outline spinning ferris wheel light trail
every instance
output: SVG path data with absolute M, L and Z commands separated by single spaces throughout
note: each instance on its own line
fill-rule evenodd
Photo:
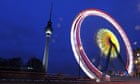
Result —
M 104 71 L 106 74 L 106 70 L 107 71 L 110 60 L 110 57 L 115 58 L 119 58 L 119 59 L 123 65 L 125 69 L 125 64 L 121 56 L 120 55 L 120 48 L 119 43 L 116 37 L 113 33 L 114 32 L 112 32 L 108 29 L 100 29 L 98 33 L 97 34 L 97 43 L 100 49 L 104 54 L 106 57 L 107 55 L 107 59 Z M 127 71 L 126 68 L 125 70 Z
M 110 46 L 110 44 L 109 40 L 111 40 L 114 44 L 116 47 L 118 52 L 120 52 L 120 46 L 118 41 L 116 37 L 112 32 L 107 29 L 103 29 L 105 28 L 101 29 L 97 32 L 97 37 L 96 41 L 97 39 L 97 44 L 99 47 L 102 53 L 106 56 L 107 56 Z M 114 47 L 111 49 L 111 55 L 109 55 L 113 58 L 116 58 L 117 56 L 117 54 Z
M 96 79 L 94 78 L 101 79 L 103 77 L 103 73 L 97 68 L 95 66 L 89 59 L 86 53 L 82 44 L 81 39 L 80 33 L 81 25 L 84 20 L 87 16 L 98 16 L 106 20 L 111 24 L 112 24 L 121 37 L 123 41 L 126 48 L 127 57 L 126 66 L 125 64 L 126 69 L 128 72 L 128 74 L 131 74 L 132 73 L 133 65 L 133 55 L 131 46 L 128 38 L 122 27 L 110 16 L 104 12 L 100 11 L 101 10 L 89 9 L 91 10 L 87 10 L 80 12 L 73 22 L 71 29 L 71 43 L 72 49 L 74 53 L 75 58 L 78 64 L 80 60 L 80 66 L 87 76 L 92 79 Z M 106 80 L 110 80 L 110 76 L 107 74 L 104 76 Z M 117 50 L 119 53 L 119 49 L 118 44 L 113 44 L 116 45 Z M 113 41 L 112 41 L 113 43 L 115 42 Z M 115 50 L 115 47 L 114 48 Z
M 118 41 L 116 37 L 113 33 L 113 31 L 112 33 L 109 29 L 105 29 L 104 28 L 100 29 L 97 33 L 97 44 L 102 52 L 107 58 L 107 60 L 105 66 L 104 72 L 106 73 L 106 71 L 107 71 L 110 60 L 110 58 L 119 58 L 125 69 L 125 64 L 121 56 L 120 55 L 120 46 Z M 127 71 L 126 68 L 125 70 Z

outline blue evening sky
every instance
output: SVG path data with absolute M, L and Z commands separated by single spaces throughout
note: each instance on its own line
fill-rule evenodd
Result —
M 140 37 L 140 0 L 53 0 L 53 12 L 52 16 L 53 28 L 54 31 L 52 36 L 51 37 L 49 48 L 49 67 L 48 72 L 51 73 L 62 73 L 69 74 L 73 75 L 78 74 L 78 66 L 74 57 L 74 55 L 72 51 L 70 40 L 70 32 L 72 23 L 75 17 L 82 11 L 86 9 L 90 9 L 92 8 L 101 10 L 107 13 L 115 19 L 123 28 L 128 36 L 133 49 L 135 49 L 138 45 L 140 48 L 140 40 L 139 35 Z M 17 56 L 22 58 L 25 62 L 29 59 L 34 56 L 40 59 L 41 61 L 43 58 L 44 51 L 45 45 L 45 41 L 46 41 L 44 29 L 47 24 L 49 18 L 50 4 L 51 0 L 0 0 L 0 57 L 7 58 L 17 57 Z M 98 28 L 94 31 L 94 27 L 93 29 L 86 29 L 82 28 L 84 32 L 83 31 L 83 36 L 89 36 L 85 41 L 86 43 L 84 44 L 91 54 L 95 55 L 94 59 L 95 57 L 96 59 L 96 55 L 100 54 L 98 50 L 99 49 L 94 48 L 95 42 L 92 45 L 92 40 L 94 41 L 94 35 L 97 32 Z M 98 21 L 97 22 L 95 21 L 96 17 L 89 17 L 83 26 L 88 28 L 92 28 L 93 24 L 99 27 Z M 109 25 L 107 26 L 103 24 L 105 24 L 104 20 L 101 20 L 103 18 L 96 18 L 100 20 L 99 21 L 103 21 L 102 27 L 110 27 Z M 89 47 L 94 47 L 92 48 L 94 52 L 91 52 L 91 48 Z M 124 45 L 120 40 L 120 44 L 123 46 Z M 90 41 L 86 40 L 91 37 Z M 115 29 L 114 32 L 116 32 Z

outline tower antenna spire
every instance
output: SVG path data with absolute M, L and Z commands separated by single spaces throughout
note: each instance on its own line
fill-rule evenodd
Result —
M 53 0 L 51 0 L 50 12 L 49 22 L 50 21 L 51 21 L 53 9 Z

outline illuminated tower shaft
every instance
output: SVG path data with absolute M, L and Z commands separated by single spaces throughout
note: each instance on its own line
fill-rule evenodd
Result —
M 48 65 L 48 61 L 49 49 L 49 45 L 50 37 L 47 37 L 46 35 L 46 44 L 44 53 L 43 62 L 43 68 L 44 70 L 43 71 L 47 72 Z
M 52 31 L 52 23 L 50 19 L 48 22 L 48 24 L 45 30 L 46 36 L 46 44 L 44 53 L 43 62 L 43 67 L 44 71 L 46 71 L 47 73 L 48 61 L 49 49 L 49 45 L 50 37 L 52 33 L 53 29 Z

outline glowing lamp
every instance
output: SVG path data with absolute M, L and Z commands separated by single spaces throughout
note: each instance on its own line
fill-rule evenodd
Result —
M 139 61 L 135 60 L 135 64 L 138 64 L 138 62 Z
M 140 53 L 135 54 L 138 56 L 140 56 Z

